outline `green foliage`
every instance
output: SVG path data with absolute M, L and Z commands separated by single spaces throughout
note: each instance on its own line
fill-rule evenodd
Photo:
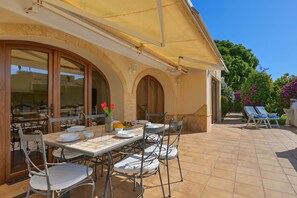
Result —
M 290 99 L 297 99 L 297 78 L 296 78 L 291 82 L 282 87 L 281 91 L 280 92 L 280 97 L 282 101 L 282 107 L 287 107 L 285 108 L 289 107 L 290 103 Z
M 232 104 L 234 101 L 234 93 L 233 89 L 229 86 L 227 84 L 222 77 L 221 84 L 221 94 L 222 96 L 226 96 Z
M 221 94 L 222 110 L 222 115 L 224 116 L 229 112 L 230 112 L 232 106 L 234 102 L 234 92 L 230 86 L 228 86 L 224 80 L 224 78 L 222 78 L 221 83 Z
M 227 96 L 221 96 L 221 99 L 222 113 L 223 118 L 228 112 L 230 108 L 230 103 Z
M 254 105 L 252 106 L 259 105 L 265 105 L 269 103 L 272 91 L 273 91 L 273 83 L 271 77 L 271 76 L 264 72 L 253 71 L 250 75 L 247 80 L 243 85 L 242 92 L 241 90 L 241 95 L 242 101 L 244 105 Z
M 252 54 L 251 50 L 244 47 L 243 45 L 239 44 L 234 44 L 231 42 L 227 40 L 221 40 L 223 41 L 216 40 L 215 42 L 220 52 L 229 71 L 229 73 L 222 72 L 222 76 L 224 77 L 227 84 L 232 87 L 233 91 L 239 91 L 242 85 L 247 79 L 250 73 L 255 70 L 259 63 L 259 60 Z
M 282 98 L 281 97 L 281 88 L 288 84 L 292 82 L 296 76 L 292 75 L 288 74 L 290 73 L 285 73 L 284 75 L 274 81 L 273 84 L 274 89 L 272 93 L 271 94 L 271 99 L 268 105 L 267 110 L 271 111 L 276 112 L 279 114 L 281 114 L 283 113 L 284 103 Z

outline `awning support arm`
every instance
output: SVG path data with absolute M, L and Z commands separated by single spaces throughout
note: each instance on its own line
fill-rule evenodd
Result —
M 181 66 L 183 65 L 180 64 L 181 60 L 184 60 L 196 63 L 205 65 L 210 66 L 221 70 L 223 69 L 224 71 L 224 67 L 223 65 L 219 65 L 207 62 L 200 60 L 187 57 L 181 56 L 179 56 L 178 64 Z

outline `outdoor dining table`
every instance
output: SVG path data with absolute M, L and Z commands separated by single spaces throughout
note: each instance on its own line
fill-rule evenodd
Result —
M 107 193 L 109 180 L 109 176 L 111 169 L 111 156 L 110 152 L 121 147 L 128 145 L 134 142 L 143 138 L 143 125 L 136 125 L 128 131 L 135 134 L 135 136 L 130 138 L 120 138 L 116 136 L 116 132 L 105 132 L 105 129 L 103 125 L 99 126 L 88 127 L 83 131 L 91 131 L 94 133 L 94 137 L 90 139 L 86 139 L 83 134 L 83 132 L 75 132 L 80 135 L 80 139 L 76 141 L 70 142 L 59 142 L 58 139 L 61 134 L 68 133 L 65 131 L 47 134 L 44 135 L 44 141 L 47 145 L 64 149 L 71 149 L 75 151 L 78 151 L 84 155 L 92 157 L 97 157 L 107 153 L 108 157 L 108 169 L 105 184 L 104 197 L 107 197 Z M 164 125 L 160 124 L 160 128 Z

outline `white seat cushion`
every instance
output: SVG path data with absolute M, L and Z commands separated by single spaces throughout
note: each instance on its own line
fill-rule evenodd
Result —
M 82 153 L 76 151 L 65 149 L 63 151 L 64 156 L 66 160 L 69 160 L 82 156 Z M 60 148 L 56 149 L 52 152 L 52 154 L 53 156 L 57 158 L 61 158 L 62 149 Z
M 62 164 L 50 167 L 48 170 L 49 170 L 49 174 L 50 186 L 51 190 L 55 190 L 64 189 L 69 187 L 87 178 L 87 167 L 82 165 L 70 163 L 65 163 L 67 164 Z M 39 175 L 34 175 L 30 180 L 30 184 L 32 188 L 39 190 L 47 190 L 47 186 L 46 177 L 38 176 Z M 88 167 L 88 174 L 91 175 L 93 171 L 92 168 Z
M 147 137 L 146 141 L 150 143 L 154 143 L 158 142 L 159 139 L 160 141 L 160 136 L 157 134 L 150 134 L 149 137 Z
M 135 174 L 140 173 L 141 165 L 141 161 L 142 155 L 138 154 L 133 154 L 118 162 L 114 165 L 114 171 L 115 171 L 128 174 Z M 143 173 L 147 172 L 151 172 L 157 169 L 159 165 L 159 160 L 153 156 L 149 156 L 145 161 L 143 165 Z M 146 156 L 143 157 L 146 158 Z
M 177 157 L 178 151 L 176 147 L 170 146 L 169 147 L 168 154 L 168 158 L 169 160 L 173 159 Z M 158 155 L 159 149 L 160 148 L 156 148 L 157 144 L 153 145 L 145 149 L 145 153 L 150 153 L 154 152 L 157 156 Z M 165 158 L 166 160 L 167 145 L 162 145 L 162 147 L 160 155 L 160 159 L 164 160 Z

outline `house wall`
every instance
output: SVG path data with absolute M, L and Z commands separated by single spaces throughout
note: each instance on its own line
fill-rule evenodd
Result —
M 174 117 L 179 116 L 185 117 L 185 121 L 189 125 L 185 128 L 189 130 L 206 131 L 209 129 L 211 121 L 211 111 L 210 107 L 211 101 L 211 76 L 214 76 L 220 80 L 220 72 L 214 72 L 210 73 L 203 70 L 185 75 L 175 76 L 168 72 L 161 71 L 150 66 L 137 62 L 137 56 L 132 60 L 123 56 L 84 41 L 63 32 L 46 27 L 35 25 L 9 24 L 0 24 L 0 39 L 22 40 L 33 41 L 50 45 L 66 49 L 83 57 L 91 62 L 101 70 L 106 77 L 110 87 L 111 101 L 116 104 L 116 109 L 114 112 L 114 118 L 118 120 L 128 120 L 135 119 L 136 115 L 136 93 L 138 82 L 146 75 L 151 75 L 155 77 L 164 88 L 165 96 L 165 112 Z M 131 72 L 130 67 L 133 62 L 137 64 L 136 72 Z
M 207 121 L 209 115 L 207 111 L 209 104 L 207 100 L 207 75 L 206 71 L 201 70 L 194 73 L 189 73 L 191 74 L 181 76 L 179 79 L 180 81 L 179 86 L 178 111 L 178 116 L 184 118 L 185 124 L 185 129 L 191 131 L 208 131 L 208 126 Z
M 139 81 L 146 75 L 150 75 L 157 79 L 163 87 L 164 93 L 165 112 L 171 117 L 177 118 L 184 117 L 185 130 L 197 132 L 202 131 L 208 131 L 211 125 L 211 111 L 210 107 L 211 101 L 210 89 L 212 75 L 220 80 L 220 72 L 210 73 L 206 71 L 198 71 L 184 75 L 175 75 L 169 72 L 162 71 L 156 68 L 152 65 L 146 65 L 137 61 L 137 52 L 135 58 L 131 59 L 102 48 L 97 45 L 90 43 L 68 34 L 48 27 L 36 25 L 24 24 L 0 24 L 0 40 L 11 40 L 30 41 L 53 46 L 70 51 L 84 58 L 97 67 L 105 76 L 110 88 L 111 103 L 115 103 L 116 107 L 113 113 L 114 119 L 119 120 L 132 120 L 136 118 L 136 92 Z M 5 67 L 3 60 L 4 49 L 0 45 L 0 128 L 0 150 L 4 151 L 9 140 L 9 134 L 6 133 L 9 131 L 9 125 L 10 105 L 5 104 L 11 91 L 5 89 L 5 77 L 9 76 L 9 72 Z M 0 152 L 0 159 L 3 163 L 8 157 L 4 155 L 10 152 Z M 6 181 L 3 171 L 0 174 L 0 184 Z M 137 68 L 135 72 L 130 71 L 131 64 L 137 64 Z M 5 170 L 5 164 L 0 162 L 0 170 Z

